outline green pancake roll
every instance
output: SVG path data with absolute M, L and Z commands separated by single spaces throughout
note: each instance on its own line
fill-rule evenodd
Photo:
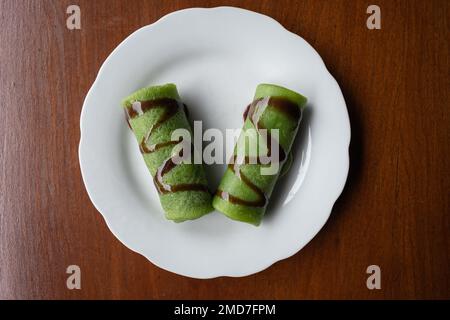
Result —
M 286 88 L 270 84 L 259 84 L 256 89 L 254 100 L 248 107 L 244 115 L 244 125 L 234 150 L 234 156 L 230 161 L 213 199 L 213 207 L 232 219 L 252 224 L 256 226 L 260 225 L 262 219 L 265 213 L 270 197 L 280 173 L 284 173 L 291 160 L 290 153 L 293 142 L 297 134 L 302 115 L 307 99 L 300 94 Z M 257 140 L 256 149 L 249 146 Z M 270 171 L 266 170 L 272 165 L 277 165 Z M 276 151 L 278 151 L 278 157 L 275 159 Z M 238 144 L 241 147 L 238 152 Z
M 174 161 L 174 156 L 180 154 L 182 139 L 171 141 L 172 133 L 177 129 L 187 129 L 193 142 L 192 131 L 188 118 L 186 106 L 182 103 L 175 84 L 165 84 L 165 85 L 143 88 L 133 93 L 122 101 L 128 123 L 136 138 L 146 165 L 153 178 L 155 186 L 158 192 L 161 204 L 167 219 L 179 222 L 196 219 L 213 210 L 211 204 L 212 196 L 208 189 L 207 181 L 202 164 L 194 164 L 193 160 L 188 163 L 184 162 L 181 163 Z

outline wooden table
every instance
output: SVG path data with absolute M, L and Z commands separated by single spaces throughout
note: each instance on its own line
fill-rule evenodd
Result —
M 374 1 L 381 9 L 382 30 L 367 30 L 367 1 L 153 1 L 86 0 L 68 1 L 29 1 L 0 0 L 0 91 L 1 95 L 0 140 L 0 298 L 120 299 L 125 298 L 233 299 L 402 298 L 450 298 L 450 196 L 449 27 L 449 1 Z M 347 103 L 352 129 L 350 172 L 345 190 L 337 202 L 326 226 L 301 252 L 257 274 L 243 278 L 190 279 L 161 270 L 125 247 L 115 238 L 89 200 L 82 181 L 78 160 L 79 118 L 83 100 L 105 58 L 130 33 L 172 11 L 195 6 L 211 7 L 223 4 L 242 7 L 272 16 L 290 30 L 300 35 L 316 48 L 341 86 Z M 82 271 L 81 290 L 67 290 L 66 285 L 66 267 L 73 264 L 79 265 Z M 76 3 L 81 7 L 81 30 L 66 29 L 66 6 Z M 370 265 L 380 265 L 382 289 L 368 291 L 366 268 Z

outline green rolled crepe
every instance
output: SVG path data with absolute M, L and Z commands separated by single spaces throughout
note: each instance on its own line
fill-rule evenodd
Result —
M 288 164 L 289 154 L 300 124 L 302 113 L 307 101 L 305 97 L 291 90 L 279 86 L 268 84 L 260 84 L 256 89 L 254 100 L 248 107 L 244 115 L 244 126 L 234 150 L 234 156 L 227 168 L 213 199 L 213 207 L 232 219 L 259 226 L 264 215 L 272 192 L 284 165 Z M 278 164 L 277 169 L 267 173 L 267 168 L 272 164 Z M 251 148 L 252 139 L 258 140 L 257 148 Z M 244 146 L 238 153 L 238 145 Z M 278 151 L 278 159 L 274 158 L 276 151 Z M 276 133 L 273 129 L 279 129 Z
M 212 196 L 207 187 L 207 181 L 202 164 L 194 164 L 194 161 L 180 163 L 174 160 L 175 155 L 182 156 L 179 152 L 182 139 L 171 141 L 172 133 L 177 129 L 187 129 L 193 142 L 191 127 L 186 114 L 187 110 L 185 105 L 181 101 L 176 87 L 173 83 L 164 85 L 148 87 L 138 90 L 126 98 L 122 102 L 128 122 L 137 140 L 146 165 L 152 176 L 159 195 L 161 204 L 167 219 L 180 222 L 199 218 L 212 210 L 211 201 Z

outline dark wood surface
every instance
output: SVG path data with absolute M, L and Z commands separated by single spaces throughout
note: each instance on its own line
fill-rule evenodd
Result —
M 382 12 L 382 30 L 367 30 L 367 1 L 121 1 L 38 1 L 0 0 L 0 166 L 0 298 L 60 298 L 64 299 L 127 298 L 247 298 L 450 298 L 450 197 L 449 26 L 449 1 L 376 1 Z M 257 274 L 243 278 L 190 279 L 161 270 L 139 255 L 125 248 L 112 234 L 89 200 L 81 178 L 78 158 L 79 118 L 83 100 L 105 58 L 130 33 L 172 11 L 195 6 L 210 7 L 219 5 L 239 6 L 272 16 L 290 30 L 300 35 L 315 47 L 341 86 L 347 103 L 352 127 L 351 162 L 347 184 L 325 227 L 301 252 Z M 69 31 L 66 27 L 66 7 L 74 2 L 81 7 L 82 30 Z M 382 290 L 368 290 L 366 286 L 366 267 L 373 264 L 380 265 L 382 274 Z M 80 265 L 82 273 L 82 290 L 66 289 L 66 267 L 72 264 Z

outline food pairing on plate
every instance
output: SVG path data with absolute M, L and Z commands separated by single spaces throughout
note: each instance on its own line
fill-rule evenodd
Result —
M 260 225 L 269 202 L 270 196 L 281 173 L 287 171 L 291 163 L 290 150 L 299 129 L 302 113 L 307 101 L 306 97 L 292 90 L 274 84 L 261 84 L 257 86 L 253 100 L 244 111 L 244 124 L 225 172 L 216 191 L 211 193 L 202 163 L 196 163 L 186 156 L 199 151 L 195 149 L 192 143 L 192 131 L 188 118 L 187 106 L 182 102 L 175 84 L 168 84 L 143 88 L 125 98 L 122 102 L 128 124 L 135 136 L 144 161 L 153 179 L 166 219 L 181 222 L 199 218 L 215 209 L 233 220 L 249 223 L 256 226 Z M 189 136 L 186 141 L 181 137 L 174 138 L 174 131 L 184 128 Z
M 83 180 L 90 199 L 112 232 L 123 244 L 163 269 L 182 275 L 202 279 L 223 276 L 239 277 L 256 273 L 298 252 L 317 234 L 329 218 L 333 205 L 345 186 L 349 165 L 350 122 L 344 98 L 337 82 L 329 72 L 317 51 L 300 36 L 289 31 L 271 17 L 239 8 L 218 7 L 214 8 L 192 8 L 176 11 L 132 33 L 117 46 L 103 63 L 93 84 L 85 98 L 80 118 L 79 162 Z

